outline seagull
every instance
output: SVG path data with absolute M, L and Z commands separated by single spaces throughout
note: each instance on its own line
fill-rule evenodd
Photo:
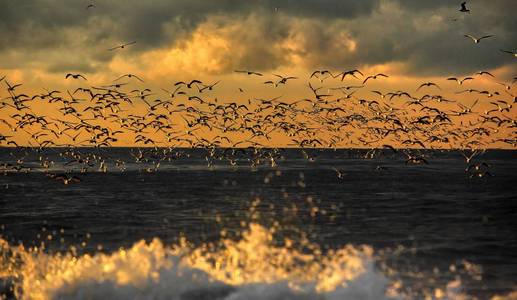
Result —
M 128 43 L 124 44 L 108 49 L 108 51 L 112 51 L 118 49 L 123 49 L 127 46 L 132 45 L 136 43 L 136 41 L 135 41 Z
M 495 76 L 489 72 L 487 71 L 480 71 L 474 74 L 476 75 L 480 75 L 480 76 L 484 75 L 488 75 L 494 78 L 495 78 Z
M 233 72 L 240 73 L 246 73 L 248 75 L 252 75 L 263 76 L 263 74 L 260 74 L 262 73 L 246 70 L 236 70 Z
M 339 179 L 343 179 L 346 174 L 339 170 L 334 167 L 331 168 L 336 172 L 337 176 Z
M 141 78 L 136 75 L 132 74 L 127 74 L 123 75 L 113 81 L 117 81 L 125 77 L 132 78 L 134 77 L 135 78 L 141 82 L 143 83 L 144 82 Z
M 475 44 L 481 43 L 479 42 L 483 39 L 484 39 L 492 37 L 494 37 L 494 35 L 489 35 L 478 38 L 475 37 L 469 34 L 468 34 L 464 35 L 464 36 L 469 38 L 473 40 Z
M 460 85 L 464 84 L 462 83 L 468 80 L 472 80 L 475 78 L 470 77 L 462 78 L 464 79 L 459 79 L 455 77 L 450 77 L 446 79 L 448 80 L 455 81 Z
M 68 73 L 65 77 L 65 79 L 69 79 L 67 78 L 72 77 L 73 79 L 77 79 L 81 78 L 85 80 L 87 80 L 83 75 L 79 74 L 74 74 Z
M 377 79 L 377 77 L 386 77 L 386 78 L 390 76 L 380 73 L 379 74 L 368 76 L 363 82 L 364 85 L 369 79 Z
M 91 8 L 95 8 L 95 5 L 93 4 L 89 4 L 86 8 L 86 10 L 89 10 Z
M 461 5 L 461 7 L 459 11 L 461 12 L 465 12 L 470 13 L 470 11 L 466 6 L 466 2 L 462 2 Z
M 500 49 L 500 51 L 506 53 L 511 54 L 515 57 L 517 58 L 517 52 L 513 51 L 511 51 Z
M 425 86 L 430 87 L 430 86 L 434 86 L 441 90 L 441 88 L 436 84 L 432 82 L 428 82 L 421 84 L 417 89 L 417 91 L 423 87 Z

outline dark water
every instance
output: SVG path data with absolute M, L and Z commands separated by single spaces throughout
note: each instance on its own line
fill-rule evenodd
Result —
M 482 267 L 482 278 L 466 280 L 463 284 L 468 293 L 482 298 L 516 289 L 517 278 L 517 151 L 488 151 L 475 159 L 489 164 L 491 176 L 470 179 L 465 173 L 466 164 L 459 152 L 426 152 L 429 165 L 406 165 L 404 155 L 385 153 L 372 159 L 363 159 L 364 152 L 348 150 L 309 151 L 310 162 L 298 150 L 289 150 L 278 154 L 275 167 L 262 166 L 252 169 L 243 155 L 235 167 L 224 161 L 217 161 L 212 169 L 208 167 L 202 150 L 181 150 L 182 155 L 171 161 L 162 161 L 156 173 L 145 172 L 150 163 L 134 163 L 128 149 L 103 150 L 103 155 L 111 157 L 108 172 L 73 173 L 82 178 L 82 183 L 67 185 L 48 178 L 37 167 L 38 155 L 25 156 L 23 165 L 33 167 L 29 173 L 9 172 L 0 177 L 0 223 L 4 225 L 3 236 L 12 243 L 37 244 L 43 227 L 48 232 L 63 230 L 64 243 L 53 245 L 57 249 L 87 241 L 84 251 L 95 251 L 96 245 L 101 244 L 108 251 L 130 245 L 137 240 L 158 237 L 168 243 L 173 243 L 181 233 L 194 242 L 217 241 L 219 230 L 240 231 L 240 221 L 248 221 L 251 202 L 260 197 L 258 209 L 262 214 L 258 221 L 266 226 L 278 221 L 287 232 L 294 229 L 308 233 L 311 240 L 330 250 L 348 244 L 367 244 L 379 250 L 400 246 L 415 247 L 417 252 L 403 254 L 390 262 L 400 269 L 414 268 L 426 273 L 434 269 L 447 270 L 451 264 L 466 260 Z M 18 152 L 11 155 L 9 149 L 0 149 L 0 161 L 14 163 L 22 154 Z M 52 172 L 61 172 L 63 159 L 57 155 L 58 150 L 45 154 L 57 162 Z M 112 162 L 117 159 L 127 161 L 125 172 L 116 168 Z M 311 216 L 310 209 L 315 206 L 327 213 Z M 284 209 L 294 205 L 298 208 L 296 215 Z M 339 178 L 333 167 L 343 172 L 343 178 Z M 451 279 L 443 274 L 442 281 Z M 383 170 L 376 170 L 376 166 L 384 166 Z

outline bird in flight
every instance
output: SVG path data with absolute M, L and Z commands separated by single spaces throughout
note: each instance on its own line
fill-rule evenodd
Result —
M 93 4 L 89 4 L 86 8 L 86 10 L 88 10 L 92 8 L 95 8 L 95 5 Z
M 511 51 L 500 49 L 501 52 L 511 54 L 515 57 L 517 58 L 517 51 Z
M 441 88 L 436 84 L 432 82 L 428 82 L 421 84 L 417 89 L 417 91 L 421 89 L 423 87 L 427 87 L 434 86 L 441 90 Z
M 135 44 L 137 42 L 135 41 L 132 42 L 124 44 L 108 49 L 110 51 L 112 51 L 118 49 L 123 49 L 128 46 L 131 45 Z
M 470 13 L 470 11 L 466 6 L 466 2 L 462 2 L 461 5 L 461 7 L 459 11 L 461 12 L 465 12 Z
M 475 44 L 481 43 L 479 42 L 483 39 L 484 39 L 492 37 L 494 37 L 494 35 L 489 35 L 478 38 L 475 37 L 469 34 L 467 34 L 463 36 L 470 38 L 471 39 L 472 39 Z
M 377 77 L 384 77 L 386 78 L 390 76 L 380 73 L 379 74 L 368 76 L 363 82 L 364 85 L 369 79 L 377 79 Z
M 464 79 L 459 79 L 455 77 L 448 77 L 450 78 L 446 78 L 448 79 L 446 80 L 455 81 L 460 85 L 464 84 L 462 83 L 468 80 L 472 80 L 475 78 L 470 77 L 462 78 Z
M 240 73 L 246 73 L 248 75 L 252 75 L 263 76 L 263 74 L 257 72 L 246 70 L 236 70 L 233 72 Z
M 135 78 L 141 82 L 143 83 L 144 82 L 141 78 L 136 75 L 132 74 L 127 74 L 123 75 L 113 81 L 117 81 L 119 80 L 126 77 L 129 78 Z
M 83 75 L 79 74 L 74 74 L 68 73 L 65 77 L 65 79 L 67 79 L 71 77 L 74 79 L 78 79 L 81 78 L 85 80 L 87 80 Z
M 487 71 L 478 71 L 478 72 L 474 74 L 476 75 L 480 75 L 480 76 L 484 75 L 488 75 L 494 78 L 495 78 L 495 76 L 489 72 Z
M 334 167 L 331 168 L 336 172 L 337 177 L 340 179 L 344 179 L 344 177 L 346 174 Z

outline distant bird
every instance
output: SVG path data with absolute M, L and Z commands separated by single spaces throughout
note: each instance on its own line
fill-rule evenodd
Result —
M 252 75 L 263 76 L 263 74 L 258 72 L 251 71 L 245 70 L 236 70 L 233 72 L 240 73 L 246 73 L 248 75 Z
M 135 41 L 128 43 L 124 44 L 108 49 L 108 51 L 112 51 L 118 49 L 123 49 L 128 46 L 131 45 L 136 44 L 136 41 Z
M 194 85 L 202 84 L 202 81 L 195 79 L 187 83 L 187 82 L 180 81 L 175 83 L 174 86 L 183 85 L 185 85 L 189 90 Z
M 517 58 L 517 51 L 511 51 L 500 49 L 501 52 L 511 54 L 515 57 Z
M 123 75 L 113 81 L 117 81 L 121 79 L 126 77 L 131 78 L 135 78 L 141 82 L 143 83 L 144 82 L 141 78 L 136 75 L 132 74 L 127 74 Z
M 75 183 L 79 183 L 83 181 L 78 177 L 76 176 L 69 176 L 65 174 L 47 174 L 46 176 L 57 181 L 59 181 L 66 185 L 72 184 Z
M 375 169 L 375 171 L 380 172 L 388 171 L 388 168 L 384 166 L 378 165 L 377 165 Z
M 504 86 L 506 90 L 510 90 L 511 89 L 511 85 L 505 83 L 499 82 L 497 82 L 497 84 Z
M 341 79 L 342 82 L 346 76 L 349 75 L 354 77 L 357 78 L 356 73 L 360 74 L 361 76 L 365 76 L 364 75 L 360 70 L 356 69 L 353 70 L 345 71 L 335 76 L 338 77 L 340 75 L 342 76 Z
M 474 74 L 476 75 L 480 75 L 480 76 L 484 75 L 488 75 L 494 78 L 495 78 L 495 76 L 489 72 L 485 71 L 480 71 Z
M 316 78 L 319 78 L 320 75 L 328 74 L 333 77 L 334 77 L 330 71 L 326 70 L 317 70 L 315 71 L 311 74 L 309 78 L 312 78 L 316 76 Z
M 475 79 L 471 77 L 462 78 L 464 79 L 459 79 L 455 77 L 448 77 L 450 78 L 446 78 L 448 79 L 446 80 L 455 81 L 460 85 L 461 85 L 466 81 Z
M 406 165 L 411 164 L 424 164 L 428 165 L 430 163 L 422 156 L 414 156 L 408 155 L 408 159 L 405 162 Z
M 461 12 L 465 12 L 470 13 L 470 11 L 466 6 L 466 2 L 462 2 L 461 5 L 461 7 L 459 11 Z
M 79 74 L 74 74 L 68 73 L 65 77 L 65 79 L 67 79 L 71 77 L 74 79 L 78 79 L 81 78 L 85 80 L 87 80 L 83 75 Z
M 475 37 L 469 34 L 467 34 L 463 36 L 470 38 L 471 39 L 472 39 L 475 44 L 481 43 L 479 42 L 483 39 L 484 39 L 492 37 L 494 37 L 494 35 L 489 35 L 478 38 Z
M 280 75 L 274 74 L 272 75 L 279 77 L 280 79 L 277 83 L 277 85 L 282 84 L 286 84 L 288 80 L 293 79 L 298 79 L 297 77 L 289 76 L 285 77 Z
M 336 172 L 337 176 L 339 179 L 343 179 L 346 174 L 339 170 L 334 167 L 331 168 Z
M 426 87 L 434 86 L 441 90 L 441 88 L 436 84 L 432 82 L 428 82 L 421 84 L 417 89 L 417 91 L 423 87 L 428 86 Z
M 86 8 L 86 10 L 88 10 L 92 8 L 95 8 L 95 5 L 93 4 L 89 4 Z
M 379 74 L 368 76 L 363 82 L 364 85 L 369 79 L 377 79 L 377 77 L 383 77 L 387 78 L 390 76 L 380 73 Z

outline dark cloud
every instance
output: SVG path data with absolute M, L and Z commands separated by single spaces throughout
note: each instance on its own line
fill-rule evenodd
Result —
M 289 64 L 293 55 L 302 59 L 306 67 L 346 68 L 352 66 L 398 62 L 407 63 L 408 72 L 422 75 L 472 72 L 476 70 L 492 68 L 512 63 L 515 58 L 499 53 L 498 48 L 517 48 L 517 20 L 514 16 L 517 6 L 516 0 L 469 1 L 471 14 L 458 13 L 459 1 L 441 0 L 425 1 L 403 0 L 228 0 L 211 1 L 197 0 L 132 0 L 122 1 L 114 0 L 96 1 L 95 8 L 86 10 L 87 1 L 48 0 L 3 1 L 0 11 L 0 54 L 15 61 L 0 61 L 0 68 L 29 65 L 36 59 L 48 72 L 79 71 L 93 72 L 96 66 L 109 62 L 118 53 L 105 50 L 120 43 L 134 40 L 138 43 L 124 51 L 128 56 L 165 47 L 187 40 L 204 22 L 215 22 L 214 26 L 226 27 L 233 22 L 242 22 L 241 30 L 233 30 L 230 38 L 239 40 L 233 45 L 240 50 L 234 53 L 219 53 L 227 71 L 235 68 L 246 67 L 267 70 Z M 467 33 L 476 35 L 495 34 L 495 38 L 476 45 L 462 36 Z M 298 43 L 293 49 L 277 46 L 290 41 Z M 66 52 L 63 58 L 54 52 Z M 14 50 L 18 55 L 6 56 Z

